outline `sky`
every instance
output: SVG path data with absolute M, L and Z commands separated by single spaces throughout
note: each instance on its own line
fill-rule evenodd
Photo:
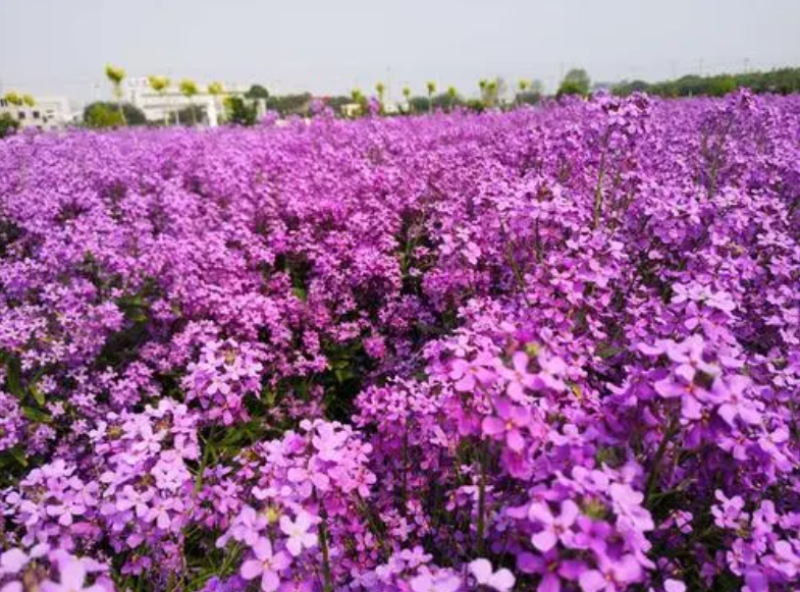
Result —
M 66 96 L 76 102 L 108 98 L 111 93 L 103 73 L 106 62 L 123 67 L 130 77 L 161 73 L 172 78 L 245 84 L 258 82 L 274 93 L 309 91 L 317 95 L 348 94 L 353 87 L 371 92 L 377 81 L 385 82 L 396 99 L 406 83 L 418 94 L 424 94 L 425 81 L 432 80 L 442 89 L 453 84 L 464 95 L 476 94 L 478 79 L 500 76 L 513 85 L 520 79 L 540 79 L 551 92 L 570 67 L 584 67 L 595 82 L 637 78 L 654 81 L 690 73 L 717 73 L 800 65 L 800 0 L 213 0 L 0 0 L 0 93 L 15 90 L 41 96 Z

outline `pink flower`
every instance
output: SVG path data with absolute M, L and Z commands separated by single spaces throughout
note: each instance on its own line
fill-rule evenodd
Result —
M 273 592 L 278 589 L 280 582 L 279 573 L 286 569 L 291 563 L 290 557 L 283 551 L 274 554 L 270 540 L 261 537 L 252 548 L 255 557 L 244 562 L 241 567 L 240 574 L 245 580 L 252 580 L 261 575 L 261 588 L 263 592 Z
M 627 555 L 617 560 L 611 560 L 601 556 L 599 568 L 583 572 L 579 577 L 579 583 L 583 592 L 615 592 L 626 589 L 629 584 L 640 581 L 642 572 L 641 567 L 632 555 Z
M 500 439 L 504 439 L 511 450 L 518 453 L 524 449 L 525 441 L 520 430 L 526 428 L 530 422 L 530 411 L 526 408 L 511 405 L 503 399 L 496 403 L 497 416 L 485 417 L 482 423 L 482 430 L 484 434 Z
M 104 588 L 97 584 L 85 587 L 86 573 L 86 568 L 81 560 L 70 558 L 63 561 L 59 564 L 60 577 L 61 583 L 55 583 L 47 580 L 42 583 L 42 592 L 105 592 Z
M 570 530 L 580 513 L 578 506 L 570 500 L 562 502 L 560 516 L 554 516 L 546 503 L 536 502 L 531 505 L 528 512 L 528 518 L 541 526 L 542 530 L 531 537 L 532 544 L 540 551 L 546 552 L 553 548 L 560 540 L 565 543 L 571 542 Z
M 307 532 L 312 523 L 309 514 L 301 510 L 294 522 L 287 516 L 280 517 L 280 528 L 283 533 L 289 536 L 286 546 L 292 556 L 296 557 L 302 553 L 303 548 L 310 548 L 316 546 L 318 541 L 317 534 Z
M 666 579 L 664 582 L 664 588 L 665 592 L 685 592 L 686 588 L 685 584 L 682 581 L 674 579 Z
M 508 569 L 502 568 L 493 573 L 491 562 L 488 559 L 480 558 L 473 561 L 469 564 L 469 571 L 475 578 L 479 585 L 487 586 L 499 592 L 508 592 L 513 586 L 515 582 L 514 576 Z
M 0 555 L 0 576 L 7 574 L 13 574 L 17 573 L 28 563 L 29 559 L 26 553 L 20 549 L 16 548 L 13 548 L 1 554 Z
M 414 577 L 410 582 L 411 588 L 413 592 L 456 592 L 461 586 L 462 582 L 460 577 L 456 575 L 447 573 L 434 575 L 426 572 Z

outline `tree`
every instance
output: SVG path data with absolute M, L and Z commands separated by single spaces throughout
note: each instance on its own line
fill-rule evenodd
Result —
M 161 97 L 162 101 L 164 100 L 164 96 L 169 87 L 171 82 L 168 77 L 151 75 L 148 78 L 148 82 L 151 88 Z M 164 121 L 165 125 L 168 123 L 169 115 L 169 109 L 165 109 Z
M 426 84 L 427 93 L 429 102 L 428 106 L 429 108 L 429 112 L 433 112 L 433 105 L 432 98 L 436 91 L 436 84 L 432 81 L 428 81 Z
M 85 107 L 83 113 L 83 121 L 86 126 L 92 128 L 102 128 L 119 127 L 125 125 L 137 126 L 147 124 L 145 113 L 130 103 L 122 103 L 121 105 L 116 103 L 99 101 L 90 104 Z
M 125 73 L 124 69 L 112 66 L 113 65 L 107 64 L 105 70 L 105 75 L 112 84 L 114 96 L 116 98 L 118 106 L 118 110 L 123 122 L 123 126 L 126 123 L 124 114 L 122 108 L 122 97 L 123 99 L 122 83 L 125 77 Z
M 36 104 L 36 102 L 33 96 L 29 94 L 25 94 L 22 98 L 23 103 L 28 107 L 33 108 Z
M 17 93 L 13 91 L 11 91 L 6 94 L 4 98 L 9 104 L 14 106 L 18 106 L 18 107 L 23 105 L 23 100 L 22 96 Z
M 270 97 L 270 93 L 268 91 L 264 86 L 257 84 L 253 84 L 250 88 L 245 94 L 245 98 L 252 99 L 262 99 L 266 100 Z
M 588 95 L 591 85 L 591 80 L 588 74 L 584 69 L 577 68 L 569 70 L 561 83 L 556 96 L 573 95 L 579 95 L 584 96 Z
M 411 88 L 408 86 L 404 86 L 402 90 L 402 93 L 404 97 L 406 104 L 406 108 L 410 113 L 411 111 L 411 105 L 410 101 L 411 97 Z
M 207 89 L 207 93 L 212 96 L 215 104 L 215 110 L 216 108 L 217 98 L 225 94 L 225 90 L 223 84 L 217 81 L 213 81 L 208 85 Z
M 189 79 L 185 79 L 180 82 L 179 87 L 180 92 L 188 99 L 192 124 L 193 125 L 197 125 L 197 111 L 191 107 L 194 107 L 192 99 L 198 94 L 199 90 L 195 82 Z
M 257 114 L 255 104 L 240 97 L 236 96 L 229 96 L 224 99 L 224 103 L 226 110 L 226 119 L 228 123 L 236 125 L 251 126 L 255 124 L 257 120 Z
M 12 116 L 8 113 L 0 114 L 0 139 L 13 135 L 19 127 L 19 122 Z
M 459 98 L 458 93 L 456 87 L 451 85 L 447 90 L 448 106 L 451 111 L 454 109 L 455 105 Z

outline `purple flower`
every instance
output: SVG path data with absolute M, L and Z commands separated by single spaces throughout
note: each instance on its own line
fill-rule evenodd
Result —
M 582 592 L 615 592 L 626 589 L 629 585 L 640 581 L 642 574 L 641 566 L 633 556 L 627 555 L 617 560 L 613 560 L 601 555 L 598 569 L 585 570 L 578 579 Z
M 252 548 L 255 558 L 248 559 L 242 564 L 240 572 L 244 579 L 251 580 L 261 576 L 261 591 L 266 592 L 275 592 L 281 583 L 279 574 L 291 565 L 291 558 L 283 551 L 274 554 L 270 540 L 261 537 Z
M 521 430 L 526 429 L 530 422 L 531 416 L 530 411 L 526 408 L 512 405 L 502 399 L 496 402 L 496 416 L 484 417 L 482 424 L 482 430 L 485 434 L 505 441 L 509 448 L 515 452 L 521 452 L 525 446 L 525 441 Z
M 87 571 L 82 561 L 73 557 L 59 563 L 60 583 L 55 583 L 48 580 L 42 583 L 42 592 L 106 592 L 105 588 L 99 584 L 91 585 L 86 585 L 86 579 Z
M 280 521 L 280 528 L 283 533 L 290 536 L 286 543 L 286 547 L 292 556 L 297 557 L 302 553 L 303 548 L 311 548 L 317 545 L 318 539 L 316 534 L 307 532 L 312 524 L 310 516 L 307 512 L 300 511 L 297 516 L 294 522 L 287 516 L 281 516 Z
M 479 585 L 486 586 L 500 592 L 509 592 L 512 588 L 515 582 L 515 578 L 509 570 L 502 568 L 496 571 L 492 571 L 492 566 L 490 561 L 486 559 L 480 558 L 469 563 L 469 570 Z
M 440 573 L 435 575 L 425 572 L 409 580 L 412 592 L 456 592 L 461 586 L 462 582 L 460 577 L 456 575 L 448 573 Z
M 546 553 L 560 541 L 567 545 L 571 544 L 573 535 L 571 529 L 580 513 L 578 506 L 571 500 L 565 500 L 561 505 L 561 511 L 558 516 L 554 515 L 546 503 L 534 502 L 528 510 L 528 519 L 543 528 L 531 537 L 532 544 L 540 551 Z

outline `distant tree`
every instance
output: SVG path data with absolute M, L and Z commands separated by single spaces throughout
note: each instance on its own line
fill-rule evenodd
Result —
M 191 118 L 192 125 L 196 125 L 198 121 L 198 113 L 194 108 L 193 99 L 199 92 L 199 90 L 196 83 L 189 79 L 185 79 L 180 82 L 179 87 L 180 92 L 188 99 L 189 103 L 188 112 Z M 186 109 L 182 110 L 186 112 Z
M 378 100 L 381 106 L 381 109 L 383 109 L 385 96 L 385 92 L 386 88 L 383 82 L 378 82 L 375 87 L 377 95 Z
M 11 105 L 21 107 L 24 103 L 22 96 L 17 93 L 13 91 L 9 91 L 3 98 Z
M 283 95 L 272 95 L 267 101 L 267 105 L 269 109 L 276 111 L 283 117 L 290 115 L 307 115 L 313 98 L 309 92 L 304 93 Z
M 410 87 L 408 86 L 404 86 L 402 90 L 402 93 L 404 97 L 406 104 L 406 108 L 410 113 L 411 111 L 411 105 L 410 101 L 412 92 Z
M 147 121 L 145 113 L 130 103 L 94 102 L 85 107 L 83 113 L 83 121 L 86 126 L 92 128 L 104 128 L 119 127 L 127 124 L 132 126 L 145 125 Z
M 148 78 L 148 82 L 151 88 L 160 96 L 163 101 L 171 82 L 169 78 L 164 76 L 149 75 Z M 165 125 L 168 123 L 169 117 L 169 109 L 165 109 L 164 121 Z
M 448 87 L 447 91 L 448 105 L 448 109 L 452 111 L 456 105 L 459 100 L 459 96 L 456 87 L 452 85 Z
M 8 113 L 0 114 L 0 139 L 2 139 L 12 135 L 18 130 L 20 124 L 17 120 Z
M 515 103 L 520 104 L 521 102 L 520 97 L 525 94 L 530 86 L 530 81 L 525 79 L 520 79 L 517 84 L 517 91 L 515 95 Z
M 571 95 L 580 95 L 584 96 L 588 95 L 591 85 L 591 80 L 587 72 L 583 69 L 570 69 L 561 83 L 557 93 L 558 96 Z
M 428 104 L 429 112 L 433 112 L 433 103 L 432 98 L 436 91 L 436 84 L 432 81 L 428 81 L 426 84 L 427 93 L 428 97 Z
M 124 121 L 121 110 L 117 104 L 111 107 L 109 103 L 101 102 L 95 102 L 85 107 L 83 114 L 83 121 L 86 126 L 94 129 L 111 128 L 119 127 L 124 125 Z
M 721 75 L 713 77 L 708 81 L 707 94 L 714 97 L 720 97 L 736 90 L 737 86 L 735 78 L 730 75 Z
M 207 88 L 207 93 L 213 97 L 215 104 L 216 109 L 216 101 L 218 97 L 224 95 L 225 91 L 224 87 L 221 82 L 214 81 L 209 84 Z
M 114 96 L 117 100 L 118 110 L 123 122 L 123 125 L 126 124 L 125 115 L 122 108 L 122 102 L 123 96 L 122 83 L 125 77 L 125 73 L 124 69 L 107 64 L 105 70 L 105 74 L 108 80 L 111 82 Z
M 36 105 L 36 101 L 33 96 L 29 94 L 25 94 L 22 98 L 23 103 L 28 107 L 33 107 Z
M 264 86 L 257 84 L 253 84 L 250 88 L 245 94 L 245 98 L 250 99 L 261 99 L 266 100 L 270 97 L 270 93 L 268 91 Z
M 334 113 L 340 116 L 344 116 L 343 108 L 344 106 L 352 103 L 351 97 L 343 95 L 329 97 L 325 99 L 325 105 L 334 111 Z
M 236 125 L 251 126 L 255 124 L 257 120 L 257 111 L 254 102 L 246 100 L 237 96 L 227 96 L 224 101 L 226 109 L 226 122 Z

